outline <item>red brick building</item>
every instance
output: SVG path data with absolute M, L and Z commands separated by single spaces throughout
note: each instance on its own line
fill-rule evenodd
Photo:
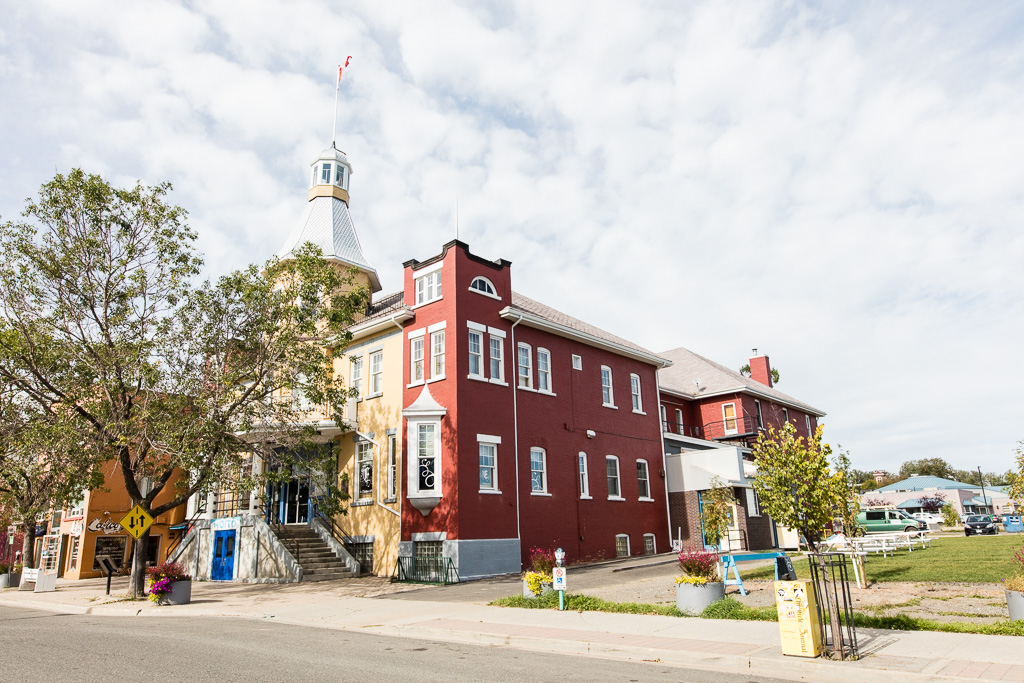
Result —
M 404 382 L 405 454 L 400 556 L 450 556 L 462 578 L 519 571 L 533 546 L 565 548 L 568 561 L 659 552 L 669 548 L 664 458 L 658 408 L 658 370 L 669 362 L 645 349 L 511 291 L 511 263 L 485 260 L 471 253 L 466 244 L 452 240 L 431 260 L 405 262 L 405 303 L 416 315 L 403 327 L 407 345 Z
M 682 348 L 658 354 L 673 363 L 660 372 L 660 406 L 667 465 L 671 527 L 674 538 L 686 545 L 704 544 L 700 521 L 701 493 L 711 488 L 715 476 L 732 487 L 737 500 L 728 539 L 723 543 L 730 549 L 752 550 L 794 545 L 789 533 L 776 527 L 770 518 L 763 514 L 750 483 L 757 471 L 750 449 L 759 434 L 770 426 L 778 429 L 788 421 L 795 426 L 798 436 L 808 437 L 816 429 L 823 412 L 779 391 L 773 385 L 768 356 L 759 354 L 750 359 L 750 377 Z

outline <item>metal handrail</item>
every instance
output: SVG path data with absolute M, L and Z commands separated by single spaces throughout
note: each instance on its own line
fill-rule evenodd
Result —
M 392 579 L 397 582 L 441 584 L 448 585 L 460 582 L 459 574 L 451 557 L 407 557 L 399 556 L 397 562 L 395 574 Z
M 663 433 L 670 434 L 676 434 L 696 438 L 701 438 L 703 431 L 701 426 L 665 420 L 662 425 Z
M 350 553 L 354 552 L 355 539 L 339 524 L 333 516 L 329 516 L 323 513 L 318 504 L 316 498 L 311 498 L 311 510 L 313 517 L 322 521 L 328 529 L 332 536 L 344 546 Z
M 737 417 L 724 420 L 705 423 L 703 426 L 704 438 L 713 440 L 717 439 L 738 438 L 754 434 L 758 431 L 758 427 L 756 418 L 751 416 L 737 416 Z
M 300 551 L 301 547 L 297 539 L 293 538 L 284 531 L 285 526 L 274 512 L 273 514 L 270 498 L 269 496 L 264 496 L 257 508 L 260 512 L 264 520 L 274 533 L 275 535 L 292 555 L 296 562 L 301 566 Z

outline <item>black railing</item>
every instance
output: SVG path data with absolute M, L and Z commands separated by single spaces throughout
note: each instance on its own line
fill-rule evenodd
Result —
M 728 439 L 737 439 L 758 433 L 758 426 L 756 417 L 748 416 L 740 416 L 715 422 L 705 423 L 703 427 L 704 438 L 709 440 Z
M 256 508 L 260 514 L 279 540 L 292 555 L 296 562 L 301 566 L 300 551 L 300 547 L 299 540 L 287 534 L 285 524 L 281 521 L 277 512 L 277 506 L 272 504 L 271 498 L 267 494 Z
M 446 585 L 460 583 L 460 578 L 451 557 L 399 557 L 394 578 L 396 582 L 440 584 Z
M 333 538 L 340 542 L 350 554 L 355 555 L 355 539 L 338 523 L 334 517 L 324 514 L 317 502 L 315 498 L 311 500 L 311 512 L 314 518 L 322 521 L 325 525 Z
M 192 516 L 183 523 L 171 526 L 170 529 L 179 531 L 179 533 L 170 543 L 165 556 L 170 559 L 188 534 L 194 527 L 195 523 L 206 513 L 206 505 L 198 506 Z
M 662 426 L 663 428 L 663 433 L 668 433 L 695 438 L 702 438 L 703 431 L 701 426 L 669 421 L 664 421 Z

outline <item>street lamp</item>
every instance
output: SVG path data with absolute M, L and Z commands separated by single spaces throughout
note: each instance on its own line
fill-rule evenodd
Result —
M 559 546 L 554 552 L 557 567 L 562 567 L 564 562 L 566 552 Z

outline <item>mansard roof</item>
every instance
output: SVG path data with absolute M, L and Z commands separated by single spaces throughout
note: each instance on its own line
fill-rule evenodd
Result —
M 823 411 L 770 387 L 684 348 L 682 347 L 658 354 L 672 361 L 672 366 L 659 372 L 659 382 L 662 388 L 676 394 L 700 398 L 738 392 L 750 393 L 805 412 L 820 417 L 826 415 Z

